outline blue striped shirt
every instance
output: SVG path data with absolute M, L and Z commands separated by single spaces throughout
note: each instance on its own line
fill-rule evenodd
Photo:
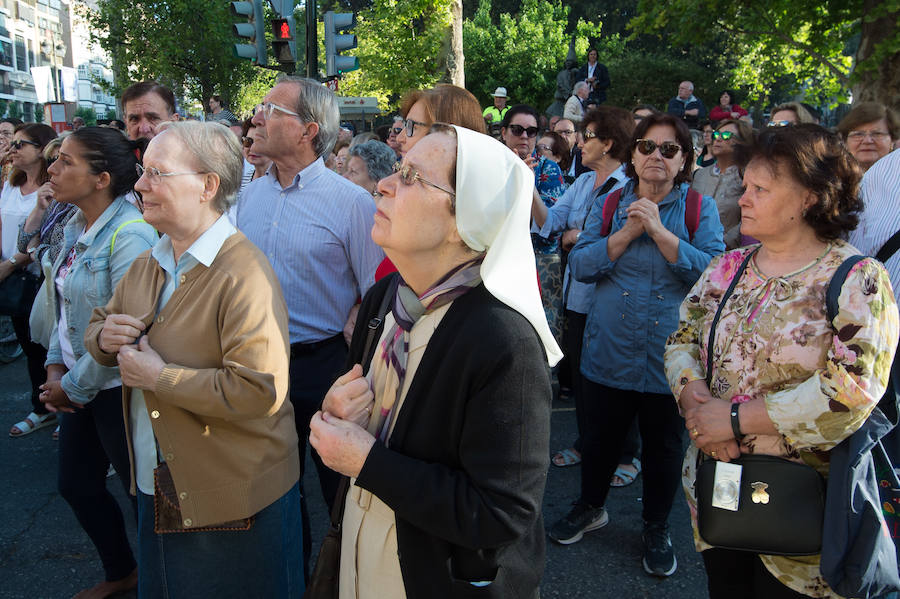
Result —
M 860 192 L 864 205 L 864 211 L 861 216 L 859 226 L 851 232 L 849 242 L 864 254 L 874 256 L 887 240 L 900 229 L 900 148 L 877 161 L 863 176 Z M 895 295 L 900 288 L 900 250 L 885 263 Z
M 325 167 L 322 159 L 318 158 L 296 175 L 290 185 L 283 189 L 275 175 L 276 167 L 272 165 L 266 175 L 251 182 L 245 189 L 236 216 L 237 227 L 266 254 L 280 282 L 288 308 L 290 343 L 309 343 L 323 340 L 341 332 L 352 307 L 374 282 L 374 273 L 385 254 L 372 240 L 370 234 L 374 221 L 375 206 L 372 196 L 356 185 Z

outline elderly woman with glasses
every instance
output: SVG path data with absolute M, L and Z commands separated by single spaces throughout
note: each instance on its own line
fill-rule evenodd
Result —
M 537 597 L 545 557 L 540 503 L 546 478 L 551 393 L 548 368 L 562 357 L 541 309 L 527 230 L 534 176 L 523 162 L 492 138 L 460 127 L 439 126 L 406 155 L 399 172 L 379 182 L 373 238 L 397 265 L 399 272 L 377 283 L 364 298 L 351 348 L 348 372 L 337 380 L 311 423 L 311 442 L 328 466 L 351 478 L 344 504 L 339 589 L 341 599 L 396 597 Z M 381 326 L 369 333 L 370 321 Z
M 629 426 L 637 414 L 643 447 L 643 569 L 650 575 L 664 577 L 675 573 L 677 563 L 668 533 L 668 518 L 678 485 L 681 466 L 683 423 L 671 394 L 663 367 L 663 353 L 667 336 L 677 326 L 679 304 L 715 254 L 723 252 L 722 230 L 714 200 L 691 191 L 688 182 L 694 157 L 690 133 L 683 121 L 669 114 L 654 114 L 644 118 L 634 131 L 626 173 L 631 178 L 622 189 L 597 200 L 568 262 L 576 280 L 593 285 L 584 336 L 581 363 L 585 418 L 599 425 L 583 431 L 581 495 L 572 510 L 552 527 L 549 536 L 562 545 L 579 541 L 584 533 L 607 525 L 609 518 L 604 506 Z
M 841 135 L 847 148 L 865 172 L 879 159 L 890 153 L 900 139 L 900 120 L 894 110 L 880 103 L 874 102 L 864 102 L 856 104 L 841 121 L 838 125 L 837 130 Z
M 124 408 L 134 480 L 131 491 L 138 496 L 139 595 L 143 597 L 181 596 L 202 597 L 299 597 L 304 589 L 300 511 L 298 442 L 288 390 L 288 316 L 280 286 L 267 258 L 224 216 L 239 189 L 242 159 L 238 139 L 219 124 L 186 122 L 168 125 L 149 143 L 135 188 L 143 195 L 145 220 L 163 234 L 158 243 L 134 262 L 105 306 L 95 310 L 84 338 L 91 355 L 103 365 L 119 366 L 124 390 Z

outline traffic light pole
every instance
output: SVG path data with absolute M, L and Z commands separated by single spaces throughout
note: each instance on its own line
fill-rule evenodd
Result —
M 317 31 L 317 0 L 306 0 L 306 77 L 313 79 L 318 80 L 318 54 Z

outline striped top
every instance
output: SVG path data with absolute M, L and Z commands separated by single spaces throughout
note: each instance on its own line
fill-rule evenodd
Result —
M 865 207 L 859 225 L 850 235 L 850 243 L 864 254 L 874 256 L 889 238 L 900 229 L 900 148 L 877 161 L 863 176 L 860 192 Z M 900 289 L 900 250 L 885 262 L 894 291 Z

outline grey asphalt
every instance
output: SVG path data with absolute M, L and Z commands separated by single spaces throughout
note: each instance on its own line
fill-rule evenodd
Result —
M 68 507 L 56 491 L 57 451 L 50 427 L 20 439 L 10 439 L 5 432 L 0 433 L 0 478 L 5 486 L 0 503 L 0 599 L 64 599 L 102 579 L 102 569 L 95 550 Z M 605 528 L 587 534 L 581 542 L 565 547 L 548 541 L 542 592 L 543 598 L 614 598 L 705 599 L 707 595 L 701 559 L 693 549 L 688 512 L 683 496 L 679 491 L 670 521 L 672 538 L 679 565 L 675 575 L 662 581 L 645 575 L 641 566 L 641 477 L 631 486 L 611 491 L 607 506 L 611 521 Z M 23 358 L 0 367 L 0 424 L 5 430 L 28 413 L 27 378 Z M 565 515 L 578 491 L 580 467 L 558 468 L 551 465 L 543 509 L 546 527 Z M 561 401 L 554 406 L 551 448 L 559 449 L 570 445 L 576 431 L 572 403 Z M 306 470 L 315 545 L 327 529 L 327 516 L 314 478 L 315 470 L 309 462 Z M 119 499 L 134 539 L 133 517 L 117 479 L 108 479 L 109 488 Z M 118 595 L 123 598 L 135 597 L 134 593 Z

